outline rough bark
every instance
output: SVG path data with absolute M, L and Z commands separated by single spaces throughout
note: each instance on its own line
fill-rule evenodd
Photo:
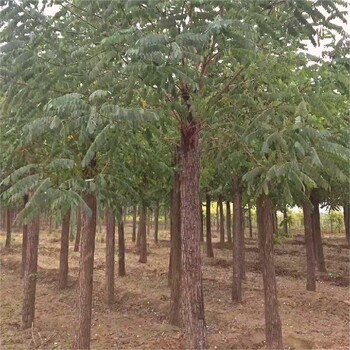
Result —
M 118 222 L 118 275 L 121 276 L 125 276 L 126 274 L 125 259 L 125 240 L 124 227 L 124 223 L 125 222 L 120 219 Z M 122 208 L 120 208 L 120 214 L 120 218 L 122 218 Z
M 106 256 L 105 279 L 105 300 L 108 305 L 112 305 L 114 302 L 114 295 L 115 283 L 114 276 L 115 254 L 115 216 L 111 209 L 106 211 Z
M 37 279 L 38 253 L 39 237 L 40 220 L 39 216 L 35 216 L 32 220 L 28 225 L 27 249 L 26 254 L 26 260 L 24 278 L 23 300 L 22 309 L 22 329 L 31 328 L 33 321 L 34 323 L 35 309 L 36 285 Z
M 68 269 L 69 247 L 69 236 L 70 224 L 71 210 L 69 209 L 65 214 L 62 220 L 61 237 L 61 241 L 60 258 L 59 267 L 58 286 L 61 290 L 67 287 L 68 277 Z
M 155 207 L 154 216 L 155 226 L 154 235 L 154 239 L 155 243 L 158 243 L 158 234 L 159 218 L 159 203 L 158 200 Z
M 315 258 L 317 263 L 318 271 L 323 273 L 327 273 L 326 267 L 323 248 L 322 242 L 321 229 L 320 219 L 319 204 L 319 199 L 318 195 L 317 190 L 312 190 L 310 196 L 310 200 L 313 206 L 312 215 L 312 233 L 314 245 Z
M 226 201 L 226 226 L 227 240 L 229 244 L 232 244 L 232 239 L 231 230 L 232 232 L 231 225 L 231 218 L 232 220 L 231 212 L 230 201 Z
M 206 240 L 207 256 L 210 257 L 214 257 L 212 242 L 211 229 L 211 199 L 209 194 L 207 192 L 206 197 Z
M 308 202 L 305 200 L 303 204 L 304 223 L 305 237 L 306 252 L 307 264 L 307 280 L 306 289 L 310 291 L 315 291 L 316 289 L 315 261 L 314 247 L 313 243 L 312 228 L 312 210 Z
M 253 238 L 253 234 L 252 219 L 251 206 L 252 205 L 248 204 L 248 218 L 249 224 L 248 222 L 249 226 L 249 237 L 252 238 Z
M 136 235 L 137 219 L 137 206 L 133 206 L 133 214 L 132 231 L 132 242 L 135 242 L 136 240 Z
M 345 204 L 343 208 L 344 223 L 345 229 L 345 236 L 348 244 L 350 247 L 350 206 L 349 204 Z
M 181 259 L 181 215 L 180 178 L 179 173 L 176 173 L 174 180 L 174 187 L 171 194 L 171 214 L 170 219 L 171 241 L 171 248 L 169 270 L 169 280 L 171 289 L 170 296 L 170 304 L 169 323 L 180 327 L 181 323 L 181 272 L 182 268 Z M 178 151 L 175 162 L 178 167 L 179 158 Z
M 21 277 L 23 278 L 25 274 L 26 258 L 27 243 L 28 231 L 28 226 L 27 224 L 23 224 L 22 229 L 22 253 L 21 272 Z M 24 207 L 25 207 L 27 203 L 29 198 L 27 194 L 23 197 Z
M 140 242 L 140 253 L 139 262 L 142 263 L 147 263 L 147 232 L 146 234 L 147 228 L 147 209 L 143 206 L 145 205 L 141 205 L 140 208 L 139 230 Z
M 11 244 L 12 225 L 12 209 L 8 207 L 6 210 L 6 235 L 5 248 L 10 248 Z
M 81 209 L 79 206 L 76 211 L 76 222 L 77 220 L 76 234 L 74 248 L 74 252 L 78 252 L 80 247 L 80 241 L 82 225 L 82 216 Z
M 225 230 L 224 226 L 225 218 L 224 220 L 223 202 L 221 196 L 219 196 L 218 207 L 219 205 L 219 212 L 220 226 L 219 224 L 220 232 L 220 247 L 223 248 L 225 243 Z
M 273 206 L 272 201 L 267 197 L 262 195 L 258 198 L 257 205 L 257 217 L 258 225 L 259 247 L 260 257 L 263 276 L 265 311 L 265 325 L 266 345 L 268 349 L 283 349 L 282 332 L 282 327 L 279 312 L 275 271 L 273 251 Z
M 199 176 L 200 176 L 198 143 L 199 141 L 199 131 L 200 127 L 199 123 L 191 119 L 187 125 L 182 125 L 181 136 L 181 163 L 182 167 L 180 183 L 181 197 L 181 237 L 182 259 L 182 307 L 184 327 L 185 329 L 187 349 L 192 350 L 199 350 L 208 348 L 206 325 L 204 314 L 204 307 L 201 264 L 200 229 L 199 204 Z
M 77 325 L 75 333 L 75 339 L 73 347 L 75 349 L 90 349 L 91 320 L 92 310 L 93 275 L 94 255 L 95 248 L 96 226 L 97 211 L 96 202 L 96 196 L 90 193 L 85 195 L 85 202 L 91 211 L 91 215 L 84 218 L 84 225 L 81 239 L 79 271 L 79 281 L 78 304 L 78 316 Z
M 242 237 L 241 239 L 242 228 L 241 219 L 242 212 L 241 208 L 242 204 L 241 199 L 240 190 L 237 177 L 233 179 L 233 199 L 234 213 L 233 228 L 234 232 L 233 237 L 233 272 L 232 295 L 232 300 L 235 302 L 242 302 L 242 290 L 241 286 L 242 274 L 242 267 L 241 250 L 240 252 Z

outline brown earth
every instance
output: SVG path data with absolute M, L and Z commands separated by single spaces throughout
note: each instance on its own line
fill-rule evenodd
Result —
M 94 279 L 93 319 L 91 349 L 183 349 L 185 343 L 180 329 L 167 324 L 170 294 L 167 283 L 169 244 L 166 231 L 161 233 L 162 241 L 157 245 L 150 243 L 148 264 L 140 264 L 130 239 L 130 226 L 127 230 L 127 251 L 126 262 L 127 276 L 122 278 L 116 277 L 116 301 L 111 310 L 104 303 L 104 247 L 102 235 L 97 237 Z M 328 274 L 318 277 L 317 292 L 306 292 L 305 287 L 305 249 L 301 235 L 276 246 L 275 260 L 284 339 L 286 349 L 349 349 L 350 343 L 349 329 L 350 309 L 349 280 L 349 250 L 341 238 L 325 238 L 325 252 Z M 35 325 L 30 330 L 20 330 L 22 291 L 22 282 L 20 278 L 21 234 L 14 234 L 13 248 L 0 251 L 1 270 L 0 325 L 1 338 L 0 349 L 70 349 L 74 334 L 74 321 L 77 302 L 77 282 L 79 253 L 73 252 L 73 243 L 70 248 L 70 268 L 69 287 L 64 291 L 58 291 L 57 282 L 59 255 L 59 233 L 42 233 L 40 239 L 39 266 Z M 264 312 L 262 282 L 258 257 L 257 243 L 256 239 L 247 239 L 246 253 L 247 267 L 247 278 L 243 283 L 243 302 L 238 305 L 231 302 L 230 298 L 232 259 L 231 249 L 215 249 L 213 259 L 203 257 L 204 294 L 210 347 L 214 349 L 264 349 Z M 4 236 L 2 232 L 0 244 L 4 246 Z

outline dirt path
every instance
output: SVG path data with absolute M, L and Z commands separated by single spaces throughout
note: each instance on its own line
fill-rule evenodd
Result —
M 116 303 L 110 311 L 104 304 L 103 288 L 104 274 L 104 245 L 99 236 L 96 248 L 93 312 L 92 349 L 184 349 L 184 340 L 179 328 L 168 325 L 169 291 L 167 284 L 169 242 L 161 241 L 159 245 L 150 244 L 149 264 L 139 264 L 131 242 L 127 241 L 127 276 L 116 280 Z M 349 328 L 350 310 L 349 281 L 349 251 L 340 239 L 326 239 L 325 254 L 327 261 L 328 275 L 318 277 L 317 292 L 306 292 L 305 287 L 305 254 L 301 236 L 277 246 L 275 256 L 279 296 L 285 344 L 287 349 L 348 349 L 350 344 Z M 62 292 L 58 292 L 56 280 L 59 257 L 59 234 L 41 234 L 40 242 L 36 318 L 33 329 L 20 331 L 20 319 L 22 292 L 22 282 L 19 276 L 20 268 L 20 235 L 15 235 L 14 248 L 1 251 L 0 261 L 1 293 L 0 303 L 1 311 L 0 329 L 1 333 L 1 349 L 70 349 L 74 334 L 74 311 L 77 304 L 77 281 L 79 253 L 70 252 L 70 269 L 69 288 Z M 231 249 L 215 250 L 215 259 L 203 258 L 204 293 L 210 345 L 212 349 L 264 349 L 264 317 L 263 294 L 256 241 L 248 239 L 246 255 L 247 263 L 247 279 L 243 282 L 244 302 L 238 305 L 232 304 L 230 296 L 232 261 Z

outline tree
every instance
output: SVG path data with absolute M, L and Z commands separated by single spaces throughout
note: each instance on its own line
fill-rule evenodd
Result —
M 106 303 L 111 306 L 114 302 L 114 288 L 115 284 L 114 279 L 114 267 L 115 245 L 115 218 L 114 214 L 112 210 L 107 210 L 106 217 L 106 257 L 105 280 L 105 293 Z
M 59 272 L 58 285 L 61 290 L 67 287 L 68 277 L 68 267 L 69 245 L 69 235 L 70 227 L 71 211 L 70 209 L 65 212 L 62 219 L 61 242 L 60 255 Z

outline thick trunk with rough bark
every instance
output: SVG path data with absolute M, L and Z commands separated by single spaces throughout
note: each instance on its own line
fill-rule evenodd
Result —
M 141 205 L 140 208 L 139 228 L 140 244 L 140 253 L 139 262 L 142 263 L 147 263 L 147 209 L 143 206 L 145 205 Z
M 135 242 L 136 240 L 136 234 L 137 218 L 137 206 L 133 206 L 133 213 L 132 230 L 132 242 Z
M 316 291 L 316 285 L 315 262 L 315 257 L 313 241 L 312 224 L 312 210 L 308 202 L 304 201 L 303 206 L 304 219 L 305 241 L 306 248 L 307 268 L 307 282 L 306 289 L 310 291 Z
M 219 205 L 219 209 L 220 227 L 220 247 L 223 248 L 225 243 L 225 230 L 224 226 L 225 218 L 224 220 L 223 202 L 221 196 L 219 196 L 218 207 Z
M 206 324 L 204 314 L 204 305 L 202 281 L 201 260 L 200 231 L 199 202 L 199 178 L 200 174 L 199 161 L 199 152 L 198 148 L 200 124 L 192 119 L 187 125 L 182 125 L 181 136 L 181 164 L 182 168 L 180 181 L 181 197 L 181 236 L 182 258 L 182 281 L 183 319 L 186 337 L 187 350 L 197 350 L 206 349 L 208 346 Z
M 26 257 L 27 243 L 28 230 L 28 226 L 27 224 L 23 224 L 22 229 L 22 252 L 21 271 L 21 277 L 23 278 L 25 274 Z M 27 194 L 23 197 L 24 207 L 25 207 L 27 203 L 29 198 Z
M 345 236 L 348 244 L 350 247 L 350 204 L 345 204 L 343 208 L 344 223 L 345 229 Z
M 171 214 L 170 218 L 171 240 L 171 248 L 169 270 L 169 284 L 171 288 L 170 297 L 170 307 L 169 320 L 170 324 L 180 326 L 182 322 L 181 319 L 181 272 L 182 268 L 181 259 L 181 210 L 180 183 L 180 175 L 176 172 L 174 180 L 174 187 L 171 194 Z M 178 153 L 176 156 L 175 165 L 178 166 L 179 158 Z
M 275 271 L 273 251 L 273 236 L 274 232 L 273 223 L 273 213 L 274 215 L 272 200 L 262 194 L 258 199 L 257 204 L 257 217 L 258 225 L 259 247 L 260 257 L 263 276 L 265 309 L 265 323 L 266 345 L 268 349 L 283 349 L 282 332 L 282 327 L 279 312 Z
M 155 243 L 158 243 L 158 234 L 159 218 L 159 202 L 157 202 L 155 207 L 154 218 L 155 224 L 154 239 Z
M 78 304 L 77 311 L 78 309 L 78 316 L 75 334 L 75 339 L 73 347 L 75 349 L 90 349 L 91 320 L 92 310 L 93 275 L 94 258 L 97 214 L 96 197 L 94 194 L 85 194 L 85 201 L 91 212 L 90 216 L 85 215 L 81 241 L 81 246 L 79 268 L 79 281 Z
M 318 195 L 317 190 L 312 190 L 310 196 L 310 200 L 313 205 L 312 216 L 312 233 L 314 245 L 315 258 L 317 263 L 317 265 L 319 272 L 327 273 L 323 249 L 321 231 L 320 217 L 319 206 L 319 199 Z
M 211 199 L 209 194 L 207 192 L 206 197 L 206 240 L 207 256 L 210 257 L 214 257 L 212 242 L 211 229 Z
M 232 300 L 235 302 L 242 302 L 242 290 L 241 286 L 242 274 L 242 260 L 241 256 L 242 254 L 241 249 L 242 237 L 242 227 L 241 220 L 242 212 L 241 208 L 242 206 L 240 190 L 239 185 L 237 178 L 234 178 L 233 183 L 233 199 L 234 213 L 233 228 L 234 232 L 233 237 L 233 272 L 232 295 Z
M 122 218 L 122 208 L 120 208 L 120 219 L 118 222 L 118 275 L 121 276 L 126 276 L 125 257 L 125 242 L 124 227 L 124 223 L 121 218 Z
M 231 225 L 231 212 L 230 201 L 226 201 L 226 226 L 227 240 L 229 244 L 232 244 L 232 239 L 231 230 L 232 232 Z
M 61 237 L 61 245 L 60 254 L 59 271 L 58 286 L 61 290 L 67 287 L 68 277 L 68 269 L 69 247 L 69 236 L 70 224 L 71 210 L 69 209 L 65 214 L 62 220 Z
M 34 322 L 35 310 L 36 285 L 37 279 L 38 253 L 39 238 L 40 220 L 39 216 L 35 216 L 32 220 L 28 225 L 27 249 L 26 254 L 26 260 L 24 278 L 23 300 L 22 309 L 22 329 L 30 328 Z
M 80 241 L 82 225 L 82 216 L 81 209 L 79 206 L 76 210 L 76 223 L 77 221 L 76 228 L 76 234 L 74 248 L 74 252 L 78 252 L 80 247 Z
M 11 208 L 7 208 L 6 211 L 6 237 L 5 246 L 6 248 L 10 248 L 11 244 L 12 225 L 12 210 Z
M 111 306 L 114 302 L 114 292 L 115 284 L 114 275 L 115 253 L 115 216 L 112 210 L 107 210 L 106 213 L 106 256 L 105 279 L 105 299 L 107 304 Z

